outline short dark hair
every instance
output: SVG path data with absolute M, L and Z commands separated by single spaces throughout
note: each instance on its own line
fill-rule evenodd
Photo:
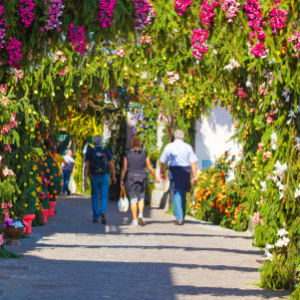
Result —
M 61 154 L 61 149 L 59 147 L 56 152 L 58 153 L 56 154 Z

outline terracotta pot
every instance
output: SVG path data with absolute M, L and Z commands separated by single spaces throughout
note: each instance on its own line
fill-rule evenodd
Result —
M 47 223 L 47 219 L 48 213 L 49 210 L 47 209 L 43 209 L 43 213 L 44 223 Z
M 56 201 L 49 201 L 50 203 L 50 207 L 48 211 L 48 216 L 54 216 L 54 209 L 56 205 Z
M 27 234 L 32 233 L 32 222 L 35 217 L 35 214 L 29 214 L 25 216 L 23 216 L 23 221 L 26 221 L 28 224 L 28 226 L 26 226 L 25 233 Z
M 21 228 L 9 227 L 5 227 L 7 228 L 3 228 L 3 232 L 8 239 L 6 243 L 6 245 L 10 245 L 19 246 L 21 245 L 18 239 L 24 232 L 25 231 L 25 227 Z

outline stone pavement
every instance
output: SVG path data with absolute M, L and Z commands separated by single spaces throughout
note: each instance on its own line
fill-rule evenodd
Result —
M 24 258 L 18 259 L 0 260 L 0 299 L 13 300 L 20 299 L 25 300 L 72 299 L 76 300 L 105 299 L 140 299 L 171 300 L 218 299 L 231 300 L 286 299 L 289 292 L 279 291 L 266 291 L 249 284 L 259 280 L 258 268 L 265 258 L 259 250 L 251 246 L 251 239 L 244 233 L 239 233 L 206 223 L 190 220 L 183 227 L 173 225 L 173 216 L 167 215 L 161 210 L 147 207 L 145 215 L 147 223 L 146 227 L 133 227 L 129 225 L 131 221 L 129 213 L 123 215 L 118 212 L 116 202 L 109 203 L 108 212 L 108 224 L 92 223 L 92 213 L 90 199 L 75 197 L 60 198 L 56 207 L 57 212 L 54 217 L 49 217 L 47 226 L 33 228 L 32 238 L 21 240 L 22 246 L 11 250 L 24 254 Z

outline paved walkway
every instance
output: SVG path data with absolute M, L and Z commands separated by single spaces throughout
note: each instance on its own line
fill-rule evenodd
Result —
M 20 299 L 25 300 L 72 299 L 76 300 L 105 299 L 152 299 L 156 300 L 179 299 L 221 299 L 228 300 L 247 299 L 282 299 L 288 292 L 265 291 L 248 284 L 259 280 L 258 268 L 264 257 L 258 249 L 251 246 L 251 239 L 245 234 L 224 229 L 217 226 L 189 221 L 182 227 L 172 225 L 173 217 L 160 210 L 147 208 L 146 215 L 147 227 L 130 227 L 130 214 L 121 215 L 117 210 L 117 202 L 110 203 L 108 209 L 108 222 L 107 226 L 91 222 L 92 217 L 90 199 L 72 197 L 60 198 L 56 207 L 57 213 L 54 217 L 48 219 L 48 225 L 43 227 L 33 227 L 32 239 L 21 239 L 22 246 L 16 251 L 25 255 L 23 259 L 0 260 L 0 299 L 13 300 Z

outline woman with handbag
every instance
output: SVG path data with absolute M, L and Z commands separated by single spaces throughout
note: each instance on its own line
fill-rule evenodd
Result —
M 146 224 L 143 215 L 145 192 L 146 187 L 147 183 L 147 178 L 145 170 L 145 166 L 147 168 L 154 178 L 156 183 L 160 183 L 160 179 L 156 175 L 151 165 L 150 159 L 145 151 L 141 150 L 142 142 L 141 137 L 136 136 L 131 139 L 131 145 L 132 149 L 126 152 L 123 161 L 123 165 L 121 173 L 121 188 L 125 186 L 126 191 L 131 203 L 131 208 L 133 219 L 131 224 L 135 226 L 140 225 L 144 226 Z M 139 214 L 137 219 L 137 205 L 139 208 Z

